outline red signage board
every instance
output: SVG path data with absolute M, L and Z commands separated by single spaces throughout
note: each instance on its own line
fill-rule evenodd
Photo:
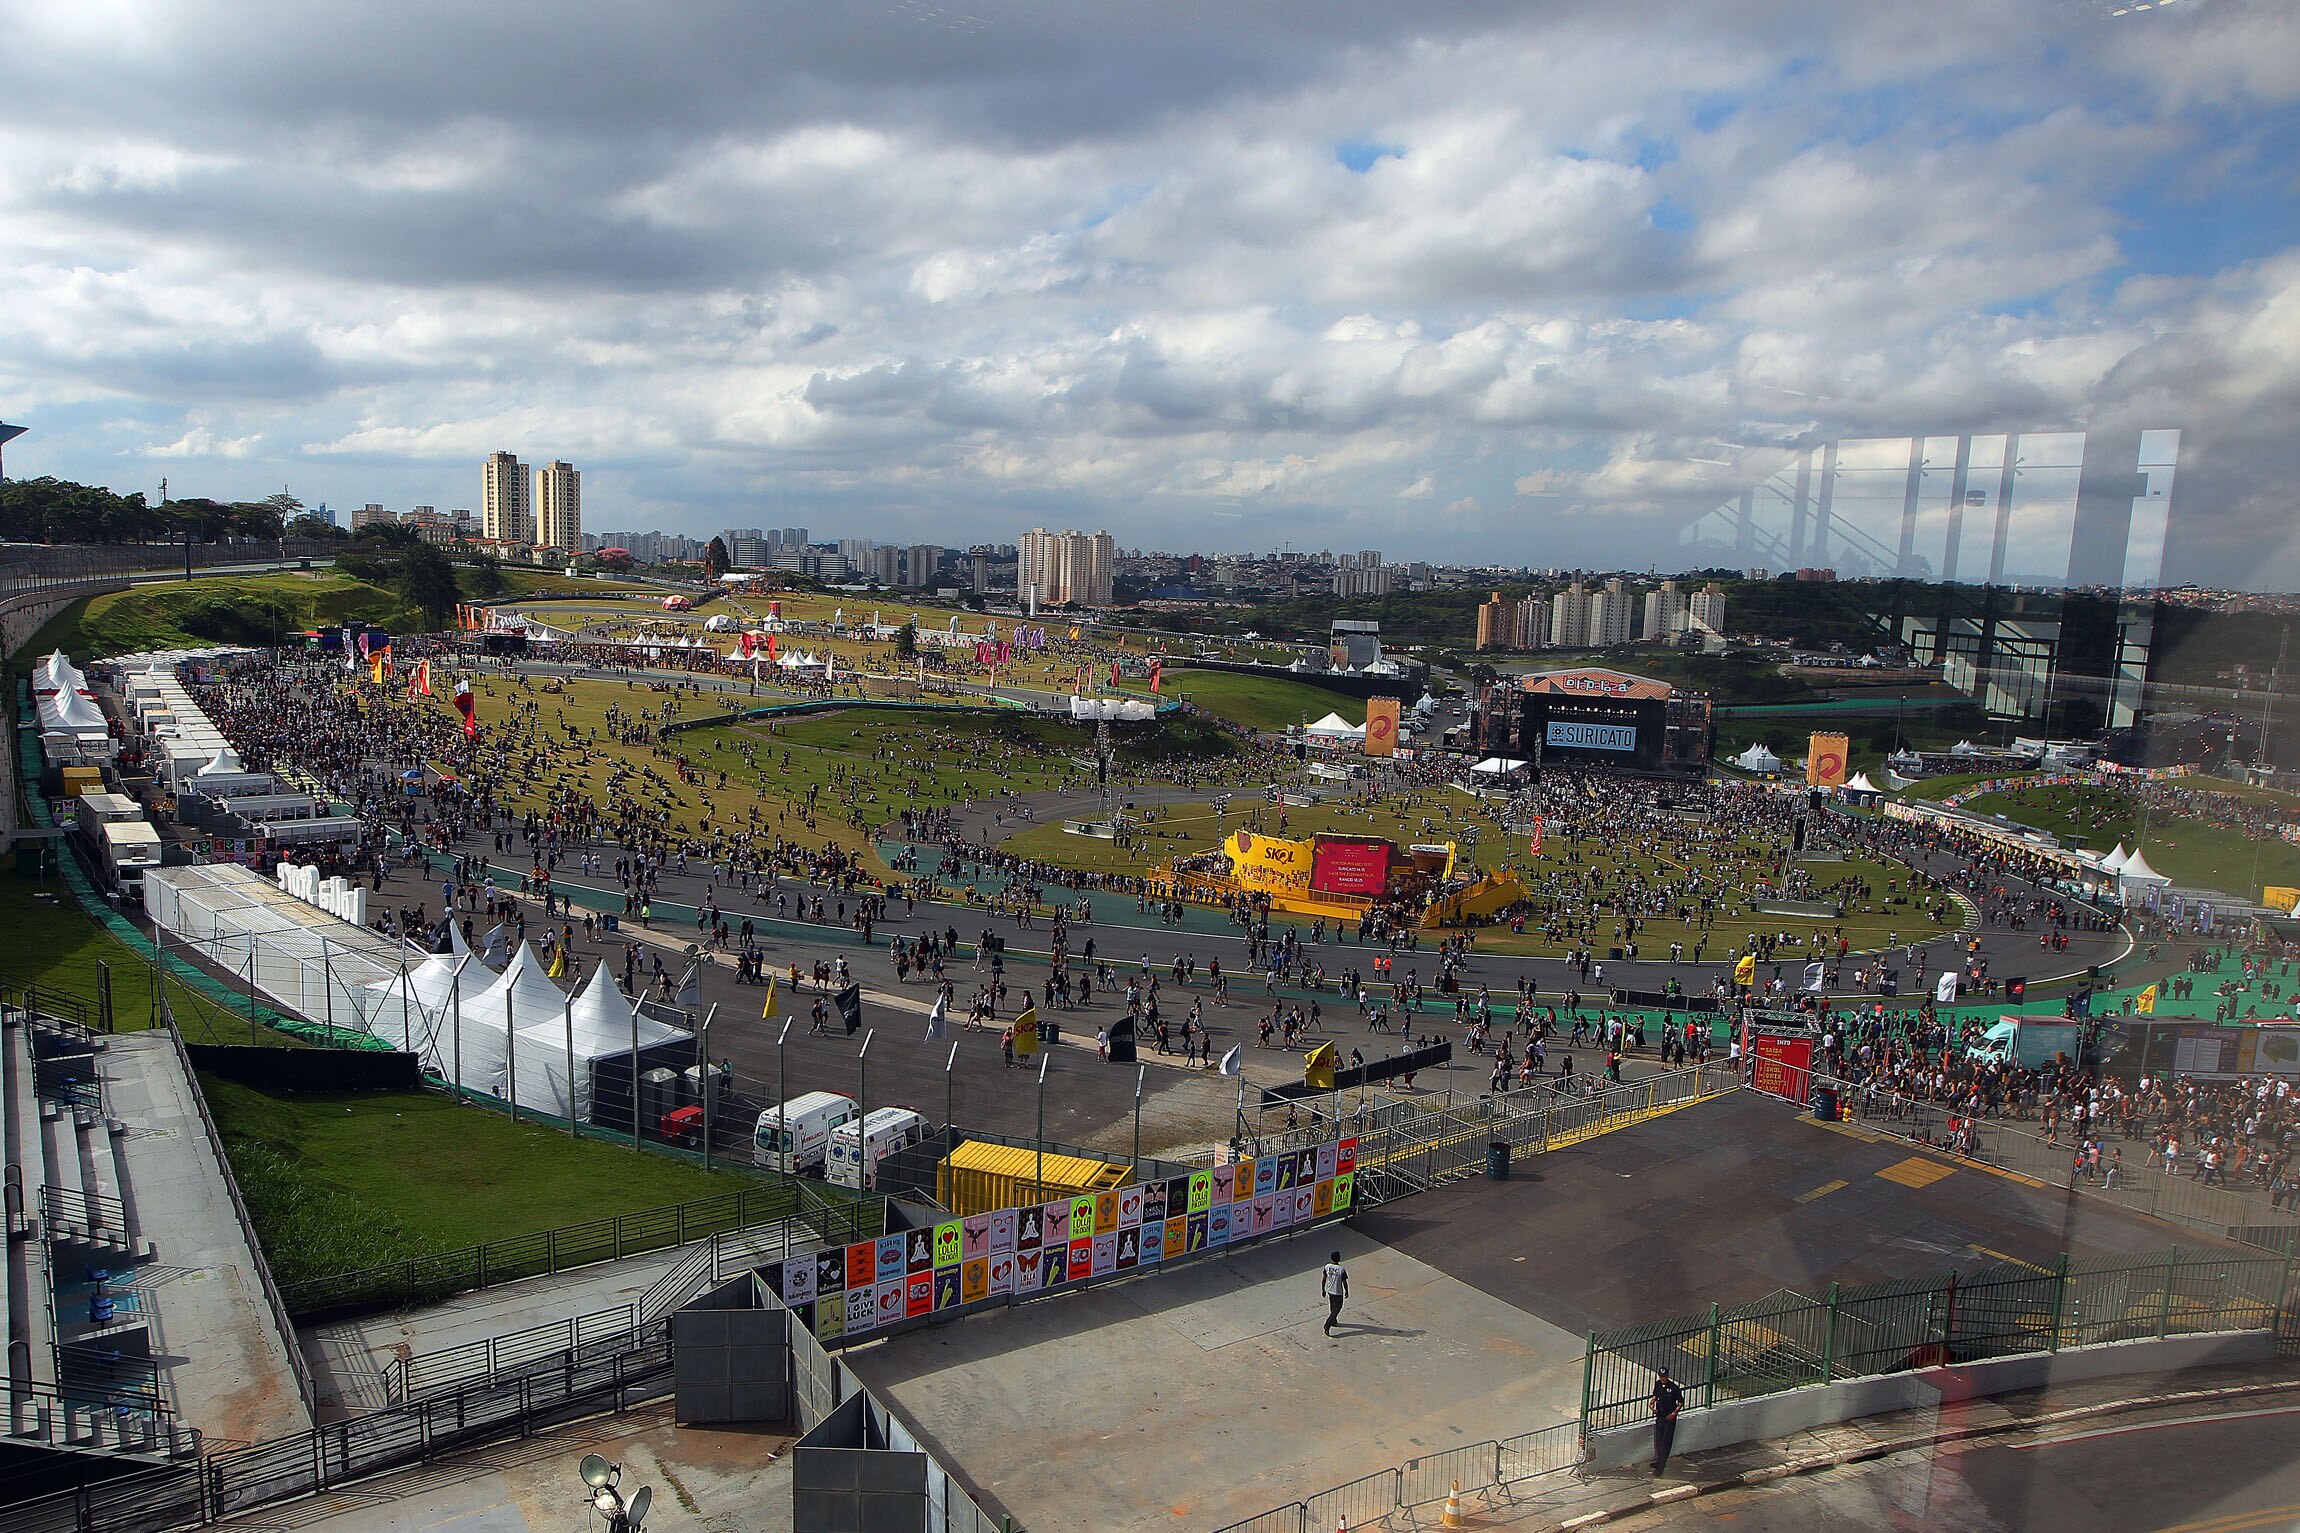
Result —
M 1318 836 L 1314 843 L 1310 887 L 1317 892 L 1379 897 L 1386 889 L 1391 845 L 1385 840 L 1348 839 Z
M 1811 1036 L 1754 1031 L 1750 1040 L 1751 1070 L 1750 1083 L 1753 1089 L 1801 1104 L 1807 1100 L 1812 1074 L 1813 1040 Z

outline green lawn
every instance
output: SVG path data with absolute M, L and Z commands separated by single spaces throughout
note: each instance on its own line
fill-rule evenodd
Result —
M 22 652 L 36 657 L 60 648 L 77 661 L 153 648 L 190 647 L 221 642 L 268 643 L 272 633 L 358 621 L 394 628 L 411 627 L 419 621 L 394 592 L 327 570 L 208 577 L 139 586 L 74 603 L 42 628 Z
M 706 1171 L 683 1160 L 560 1132 L 429 1091 L 273 1096 L 203 1073 L 202 1087 L 225 1140 L 276 1276 L 284 1284 L 375 1266 L 426 1251 L 455 1249 L 505 1237 L 708 1196 L 751 1180 L 747 1171 Z
M 2300 885 L 2300 847 L 2281 840 L 2253 841 L 2237 830 L 2156 812 L 2148 817 L 2144 851 L 2149 864 L 2181 885 L 2215 888 L 2256 899 L 2262 884 Z M 2121 841 L 2130 850 L 2141 838 L 2141 816 L 2138 801 L 2112 788 L 2068 787 L 2037 784 L 1973 797 L 1962 806 L 1976 813 L 2002 816 L 2060 837 L 2064 844 L 2081 850 L 2106 851 Z M 2184 785 L 2223 788 L 2217 780 L 2191 779 Z
M 1162 679 L 1162 697 L 1183 699 L 1224 719 L 1260 730 L 1277 731 L 1337 713 L 1350 724 L 1363 724 L 1366 704 L 1280 675 L 1264 676 L 1184 667 L 1167 671 Z M 1129 679 L 1121 690 L 1148 696 L 1146 680 Z M 1401 680 L 1400 700 L 1412 701 L 1404 696 L 1405 683 Z

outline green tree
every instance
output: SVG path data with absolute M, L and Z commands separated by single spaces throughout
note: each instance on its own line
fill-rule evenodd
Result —
M 714 536 L 710 541 L 704 557 L 704 571 L 707 578 L 715 582 L 729 570 L 731 559 L 726 544 L 720 536 Z
M 420 611 L 428 628 L 441 629 L 460 598 L 455 571 L 447 557 L 436 547 L 418 542 L 407 548 L 401 556 L 398 590 L 403 599 Z
M 918 650 L 916 626 L 915 622 L 907 621 L 897 631 L 895 637 L 895 651 L 898 658 L 904 660 L 915 659 Z

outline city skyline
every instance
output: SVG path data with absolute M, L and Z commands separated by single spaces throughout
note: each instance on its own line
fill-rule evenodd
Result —
M 1147 548 L 1404 546 L 1446 563 L 1624 567 L 1831 441 L 1965 440 L 1976 472 L 1991 441 L 2177 431 L 2177 500 L 2160 567 L 2164 582 L 2300 589 L 2289 487 L 2300 464 L 2300 196 L 2282 173 L 2300 80 L 2300 19 L 2247 0 L 2204 0 L 2123 15 L 2082 3 L 2010 11 L 1961 0 L 1909 14 L 1787 0 L 1712 15 L 1622 5 L 1212 8 L 987 3 L 958 30 L 909 14 L 770 7 L 744 18 L 445 12 L 417 29 L 252 5 L 210 18 L 134 1 L 105 13 L 31 12 L 12 62 L 11 151 L 0 179 L 0 309 L 15 340 L 0 364 L 11 473 L 251 500 L 289 484 L 309 504 L 461 505 L 471 462 L 506 443 L 545 442 L 581 469 L 587 521 L 692 534 L 768 520 L 861 532 L 902 547 L 1049 525 L 1099 527 Z M 507 83 L 478 65 L 512 35 L 541 48 L 536 76 Z

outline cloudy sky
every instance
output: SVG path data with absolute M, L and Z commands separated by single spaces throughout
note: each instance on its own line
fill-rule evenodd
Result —
M 2167 577 L 2300 589 L 2294 469 L 2300 466 L 2300 23 L 2283 0 L 2183 0 L 2112 16 L 2126 0 L 1844 5 L 1841 0 L 1423 0 L 734 0 L 344 4 L 273 0 L 0 0 L 0 417 L 30 426 L 7 469 L 231 499 L 291 488 L 308 502 L 476 505 L 485 452 L 576 462 L 592 530 L 806 524 L 818 534 L 1001 542 L 1033 524 L 1108 526 L 1127 547 L 1348 549 L 1517 564 L 1667 563 L 1678 528 L 1777 467 L 1799 438 L 2173 425 L 2185 432 Z

